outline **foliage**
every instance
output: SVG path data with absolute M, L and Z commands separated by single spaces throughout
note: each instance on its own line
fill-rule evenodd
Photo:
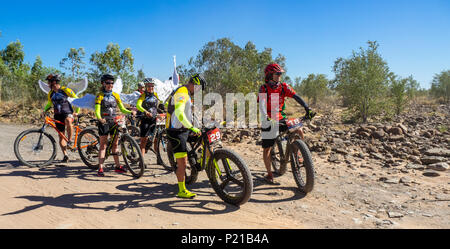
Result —
M 431 95 L 436 98 L 442 98 L 446 103 L 450 102 L 450 70 L 446 70 L 448 71 L 442 71 L 441 73 L 437 74 L 433 77 L 432 83 L 430 91 Z

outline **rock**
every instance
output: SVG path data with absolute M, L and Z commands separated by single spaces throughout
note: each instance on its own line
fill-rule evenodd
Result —
M 334 144 L 341 145 L 345 144 L 344 143 L 344 141 L 342 139 L 338 138 L 333 138 L 332 140 Z
M 404 216 L 402 213 L 394 212 L 387 212 L 389 217 L 390 218 L 400 218 Z
M 450 151 L 449 149 L 441 148 L 431 148 L 433 149 L 429 149 L 423 154 L 431 156 L 450 157 Z
M 374 152 L 370 153 L 370 155 L 374 158 L 378 160 L 383 160 L 384 158 L 381 154 L 377 153 L 372 153 Z
M 389 129 L 388 132 L 389 134 L 396 135 L 401 135 L 403 134 L 403 130 L 401 128 L 397 127 L 393 127 Z
M 426 165 L 433 164 L 441 162 L 445 162 L 446 160 L 446 158 L 437 156 L 424 156 L 426 157 L 422 157 L 421 160 L 422 164 Z
M 424 166 L 419 164 L 413 163 L 409 163 L 405 166 L 407 169 L 411 169 L 422 170 L 424 169 Z
M 407 184 L 412 182 L 411 178 L 407 177 L 401 177 L 399 182 L 402 183 L 406 183 Z
M 427 170 L 423 172 L 423 175 L 425 176 L 432 177 L 436 177 L 441 175 L 437 172 L 433 170 Z
M 404 135 L 405 134 L 409 131 L 408 130 L 407 127 L 404 125 L 400 123 L 398 123 L 397 126 L 402 129 Z
M 371 136 L 376 139 L 380 139 L 384 137 L 385 136 L 385 132 L 381 129 L 378 130 L 373 132 L 372 132 Z
M 431 164 L 426 167 L 428 169 L 430 169 L 438 171 L 445 171 L 449 169 L 450 167 L 447 163 L 443 162 L 441 162 L 437 163 Z
M 334 163 L 340 162 L 340 159 L 338 155 L 336 154 L 330 154 L 329 158 L 328 156 L 328 161 L 331 162 L 336 162 Z
M 392 142 L 399 141 L 404 141 L 405 139 L 403 135 L 393 135 L 395 136 L 390 136 L 389 139 L 389 141 L 394 141 Z

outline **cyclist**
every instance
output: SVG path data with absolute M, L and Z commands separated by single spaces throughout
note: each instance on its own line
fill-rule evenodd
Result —
M 265 67 L 265 84 L 260 87 L 258 99 L 262 117 L 266 118 L 262 123 L 262 136 L 263 158 L 267 172 L 267 175 L 263 177 L 265 181 L 271 184 L 275 183 L 273 179 L 273 174 L 271 170 L 271 157 L 270 152 L 275 142 L 275 139 L 278 134 L 274 134 L 272 128 L 277 125 L 280 132 L 287 131 L 285 108 L 285 98 L 288 97 L 293 98 L 305 109 L 307 118 L 312 118 L 315 114 L 308 106 L 305 102 L 289 85 L 284 82 L 281 82 L 281 76 L 285 71 L 279 64 L 271 63 Z M 303 133 L 301 129 L 299 129 L 299 135 L 303 140 Z M 276 98 L 278 98 L 278 102 L 276 102 Z M 261 101 L 259 98 L 261 95 Z
M 194 93 L 194 91 L 198 91 L 197 85 L 201 85 L 203 91 L 207 82 L 205 80 L 200 74 L 195 74 L 189 79 L 188 83 L 179 87 L 169 96 L 166 117 L 166 124 L 167 136 L 173 150 L 177 163 L 177 167 L 176 174 L 178 182 L 179 191 L 177 196 L 181 198 L 194 198 L 196 195 L 185 188 L 185 173 L 187 162 L 187 149 L 186 145 L 190 131 L 194 132 L 197 135 L 201 135 L 200 129 L 194 127 L 190 121 L 193 120 L 192 109 L 192 104 L 191 97 Z
M 43 116 L 53 105 L 54 113 L 54 119 L 59 121 L 65 124 L 56 123 L 56 126 L 59 131 L 64 134 L 65 130 L 65 127 L 67 127 L 67 135 L 69 146 L 72 142 L 73 126 L 74 116 L 77 116 L 81 108 L 75 108 L 75 113 L 72 106 L 68 100 L 69 97 L 74 98 L 78 98 L 74 92 L 70 89 L 66 87 L 60 85 L 61 77 L 57 74 L 49 74 L 46 79 L 51 90 L 48 93 L 48 101 L 43 112 Z M 63 137 L 64 136 L 59 135 L 59 143 L 64 156 L 61 162 L 63 163 L 67 163 L 69 159 L 67 149 L 67 144 Z
M 137 91 L 141 94 L 145 91 L 145 86 L 144 82 L 140 82 L 138 83 L 138 87 Z
M 156 121 L 158 108 L 160 101 L 157 94 L 154 90 L 155 80 L 152 78 L 145 78 L 144 81 L 145 87 L 145 91 L 141 95 L 136 104 L 138 110 L 143 113 L 143 117 L 141 118 L 140 129 L 140 146 L 143 156 L 146 152 L 146 146 L 149 134 L 151 132 L 150 129 L 154 129 L 156 126 Z M 156 142 L 154 146 L 156 147 Z
M 134 111 L 127 110 L 124 106 L 120 98 L 120 95 L 112 91 L 114 82 L 114 75 L 106 74 L 101 77 L 101 85 L 102 83 L 101 91 L 97 95 L 95 101 L 95 114 L 98 120 L 98 128 L 100 139 L 99 164 L 99 167 L 97 175 L 100 176 L 104 176 L 103 168 L 103 164 L 105 160 L 105 156 L 108 137 L 108 134 L 113 135 L 114 130 L 109 131 L 111 127 L 114 126 L 114 119 L 117 115 L 116 110 L 117 106 L 123 114 L 131 114 L 136 115 L 136 112 Z M 121 166 L 119 162 L 119 157 L 117 152 L 118 142 L 118 137 L 116 137 L 115 141 L 113 141 L 112 153 L 113 155 L 116 167 L 115 168 L 115 172 L 120 173 L 125 173 L 126 171 L 125 167 Z

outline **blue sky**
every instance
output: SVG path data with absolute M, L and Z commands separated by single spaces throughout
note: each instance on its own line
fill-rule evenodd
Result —
M 324 73 L 330 79 L 334 77 L 332 67 L 337 57 L 349 57 L 354 50 L 367 46 L 367 40 L 376 40 L 380 45 L 379 51 L 392 71 L 403 78 L 412 75 L 424 88 L 428 88 L 435 73 L 450 69 L 450 0 L 397 0 L 389 1 L 381 0 L 301 1 L 279 0 L 205 1 L 201 0 L 127 1 L 12 1 L 2 2 L 0 21 L 0 50 L 14 40 L 20 40 L 24 47 L 27 62 L 32 63 L 39 54 L 45 65 L 59 68 L 59 62 L 71 48 L 84 47 L 87 55 L 86 62 L 94 51 L 103 51 L 109 42 L 118 43 L 122 49 L 130 47 L 135 58 L 135 70 L 142 68 L 147 76 L 153 76 L 163 80 L 172 75 L 172 56 L 177 55 L 177 64 L 187 64 L 188 59 L 193 56 L 209 41 L 228 36 L 235 43 L 243 47 L 249 40 L 253 42 L 260 51 L 267 47 L 273 48 L 273 57 L 280 53 L 286 57 L 288 75 L 292 78 L 299 76 L 304 78 L 311 73 Z

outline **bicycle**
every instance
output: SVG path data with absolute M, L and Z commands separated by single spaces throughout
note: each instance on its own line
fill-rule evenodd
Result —
M 157 157 L 157 164 L 163 166 L 167 170 L 172 171 L 171 163 L 170 163 L 167 152 L 167 147 L 168 141 L 166 132 L 165 127 L 165 120 L 166 114 L 158 114 L 156 121 L 156 123 L 151 126 L 147 135 L 148 138 L 145 149 L 146 154 L 148 150 L 149 150 L 155 153 Z M 151 147 L 155 143 L 156 145 L 156 151 Z
M 208 178 L 214 190 L 219 197 L 226 202 L 235 205 L 241 205 L 245 203 L 250 199 L 253 188 L 253 182 L 250 171 L 243 160 L 238 154 L 231 150 L 223 148 L 221 144 L 221 134 L 217 124 L 210 128 L 202 127 L 200 136 L 190 135 L 187 144 L 188 150 L 187 154 L 188 158 L 188 165 L 186 165 L 186 184 L 192 184 L 197 180 L 199 172 L 205 170 Z M 176 171 L 177 166 L 170 143 L 168 143 L 167 152 L 173 170 Z
M 300 191 L 307 193 L 312 192 L 314 185 L 314 180 L 315 176 L 313 163 L 311 153 L 305 142 L 301 139 L 296 131 L 302 127 L 303 127 L 303 122 L 307 120 L 306 116 L 305 117 L 288 119 L 286 123 L 288 129 L 277 136 L 275 140 L 275 144 L 272 148 L 271 152 L 272 162 L 272 166 L 276 174 L 281 175 L 287 173 L 287 163 L 290 162 L 293 175 L 296 183 Z M 304 175 L 305 179 L 302 179 Z
M 44 167 L 54 162 L 57 152 L 56 140 L 46 130 L 47 127 L 51 127 L 67 142 L 69 141 L 65 134 L 57 129 L 56 124 L 66 125 L 64 123 L 45 115 L 44 123 L 40 129 L 29 129 L 20 133 L 15 140 L 14 145 L 14 152 L 18 160 L 25 165 L 33 167 Z M 79 114 L 74 125 L 74 132 L 75 136 L 73 145 L 67 145 L 67 149 L 73 152 L 80 148 L 77 147 L 77 142 L 82 130 L 79 126 L 79 119 L 87 115 Z M 88 136 L 84 139 L 93 141 L 96 137 Z
M 124 161 L 127 168 L 135 178 L 141 177 L 144 173 L 144 160 L 139 146 L 135 140 L 128 133 L 125 123 L 124 117 L 120 115 L 115 117 L 114 121 L 114 125 L 110 128 L 109 132 L 113 132 L 112 137 L 108 139 L 105 157 L 105 162 L 110 155 L 122 155 Z M 78 144 L 79 148 L 85 148 L 85 150 L 81 149 L 78 150 L 82 161 L 90 168 L 95 170 L 99 168 L 98 160 L 99 148 L 100 144 L 97 129 L 84 129 L 80 134 L 80 138 Z M 121 149 L 118 154 L 112 153 L 113 142 L 116 138 L 119 139 L 118 145 Z M 83 141 L 84 136 L 94 136 L 98 139 L 94 141 Z M 93 118 L 92 122 L 100 122 Z

